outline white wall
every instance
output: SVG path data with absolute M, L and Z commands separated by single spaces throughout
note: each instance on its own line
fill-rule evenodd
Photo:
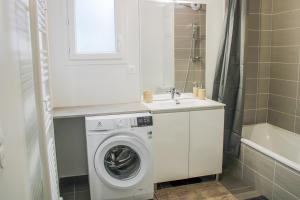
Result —
M 122 11 L 126 17 L 125 28 L 127 31 L 127 47 L 128 57 L 127 64 L 110 65 L 88 64 L 76 64 L 66 62 L 66 52 L 68 51 L 67 42 L 67 7 L 66 1 L 58 0 L 52 0 L 48 2 L 49 12 L 49 31 L 51 66 L 51 82 L 53 99 L 55 107 L 59 107 L 85 105 L 110 104 L 140 101 L 140 86 L 139 73 L 140 69 L 139 62 L 139 33 L 138 0 L 116 0 L 117 4 L 122 4 Z M 134 73 L 130 72 L 129 66 L 135 66 Z
M 140 80 L 147 71 L 140 72 L 139 23 L 138 2 L 142 0 L 117 0 L 117 2 L 122 1 L 128 8 L 127 13 L 129 17 L 127 22 L 129 33 L 130 61 L 128 65 L 91 65 L 93 64 L 76 65 L 65 61 L 67 49 L 67 24 L 66 1 L 58 0 L 51 0 L 49 3 L 49 30 L 51 66 L 51 82 L 54 107 L 60 107 L 86 105 L 109 104 L 133 102 L 139 101 L 142 88 L 142 81 Z M 207 95 L 210 99 L 212 93 L 214 76 L 217 57 L 224 16 L 225 0 L 207 0 L 207 39 L 206 72 L 206 83 Z M 129 64 L 130 65 L 136 66 L 136 73 L 129 73 Z M 161 82 L 163 77 L 155 76 L 158 82 Z M 151 74 L 146 77 L 152 78 Z M 150 63 L 155 64 L 155 62 Z
M 207 18 L 207 49 L 206 54 L 207 52 L 206 59 L 206 85 L 207 97 L 210 98 L 212 97 L 213 84 L 217 59 L 219 49 L 221 33 L 223 28 L 223 24 L 225 12 L 225 1 L 227 0 L 207 0 L 207 10 L 206 14 Z

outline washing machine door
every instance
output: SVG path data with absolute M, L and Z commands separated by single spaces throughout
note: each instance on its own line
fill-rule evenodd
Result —
M 151 165 L 151 154 L 147 148 L 140 139 L 134 137 L 122 135 L 118 135 L 109 138 L 100 144 L 95 154 L 94 161 L 94 166 L 97 174 L 101 181 L 105 183 L 110 186 L 118 188 L 129 188 L 134 186 L 141 182 L 145 176 L 146 176 Z

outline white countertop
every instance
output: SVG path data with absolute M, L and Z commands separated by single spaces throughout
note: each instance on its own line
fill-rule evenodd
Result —
M 223 109 L 225 105 L 225 104 L 215 101 L 209 99 L 201 100 L 200 100 L 196 98 L 190 98 L 186 99 L 178 99 L 179 103 L 180 104 L 176 104 L 174 100 L 153 101 L 152 103 L 144 103 L 145 106 L 153 113 L 158 113 L 177 112 L 191 111 L 198 110 L 221 109 Z
M 54 118 L 63 118 L 80 117 L 100 115 L 106 115 L 125 114 L 134 113 L 149 112 L 153 113 L 180 112 L 197 110 L 220 109 L 224 108 L 225 104 L 208 99 L 202 100 L 192 97 L 192 94 L 188 93 L 184 93 L 179 99 L 180 104 L 176 104 L 174 100 L 171 100 L 169 96 L 163 95 L 154 95 L 154 101 L 151 103 L 144 103 L 140 102 L 119 104 L 99 105 L 89 106 L 63 107 L 58 107 L 53 109 Z M 169 98 L 167 101 L 167 97 Z
M 150 110 L 142 103 L 127 103 L 125 104 L 116 104 L 104 105 L 86 106 L 66 107 L 58 107 L 53 109 L 53 112 L 54 118 L 62 118 L 81 117 L 99 115 L 123 114 L 134 113 L 149 112 Z

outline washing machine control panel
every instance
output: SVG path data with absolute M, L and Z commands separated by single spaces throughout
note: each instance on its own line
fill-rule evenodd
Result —
M 146 116 L 144 117 L 137 117 L 137 127 L 153 126 L 151 125 L 153 125 L 152 116 Z

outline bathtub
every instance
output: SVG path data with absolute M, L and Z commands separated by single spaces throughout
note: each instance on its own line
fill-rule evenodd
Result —
M 272 125 L 267 123 L 262 124 L 248 125 L 243 127 L 241 143 L 240 169 L 242 178 L 245 182 L 254 187 L 269 199 L 282 200 L 300 200 L 300 136 L 294 133 Z
M 250 125 L 243 127 L 242 138 L 241 142 L 274 159 L 281 163 L 282 163 L 295 170 L 300 172 L 300 135 L 297 135 L 294 133 L 272 125 L 267 123 L 262 124 Z

